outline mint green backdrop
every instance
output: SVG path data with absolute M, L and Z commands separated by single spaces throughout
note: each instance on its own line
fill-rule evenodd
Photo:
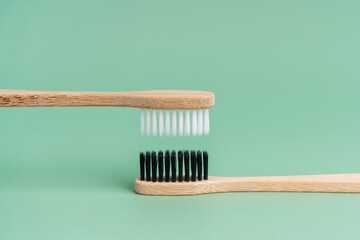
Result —
M 79 239 L 161 239 L 359 239 L 360 194 L 261 193 L 233 193 L 183 197 L 153 197 L 137 195 L 133 190 L 133 181 L 138 175 L 138 154 L 139 150 L 180 149 L 208 149 L 210 156 L 210 174 L 218 176 L 241 176 L 319 174 L 360 172 L 360 26 L 360 1 L 330 1 L 326 0 L 286 1 L 190 1 L 30 0 L 1 0 L 0 5 L 0 89 L 104 91 L 121 91 L 163 89 L 188 89 L 213 91 L 216 95 L 216 105 L 211 111 L 211 133 L 209 137 L 160 139 L 141 137 L 139 127 L 139 110 L 118 108 L 0 108 L 0 239 L 54 240 Z

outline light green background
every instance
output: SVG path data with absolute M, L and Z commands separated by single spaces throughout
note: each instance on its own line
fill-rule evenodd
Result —
M 360 1 L 309 0 L 305 1 L 193 1 L 50 0 L 0 0 L 0 89 L 111 91 L 163 89 L 188 89 L 213 91 L 216 95 L 216 105 L 211 111 L 211 133 L 209 137 L 164 139 L 140 137 L 138 109 L 101 108 L 0 108 L 0 239 L 52 240 L 77 239 L 353 239 L 359 239 L 360 194 L 258 193 L 233 193 L 183 197 L 153 197 L 137 195 L 133 191 L 133 181 L 138 175 L 138 151 L 143 150 L 174 148 L 208 149 L 210 156 L 210 174 L 220 176 L 245 176 L 343 173 L 360 172 L 360 95 Z

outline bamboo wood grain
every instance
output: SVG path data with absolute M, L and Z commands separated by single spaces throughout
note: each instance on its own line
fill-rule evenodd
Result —
M 138 177 L 135 181 L 135 191 L 140 194 L 151 195 L 191 195 L 211 193 L 232 192 L 322 192 L 355 193 L 360 193 L 360 173 L 355 173 L 353 174 L 341 174 L 319 175 L 285 176 L 255 177 L 211 177 L 207 180 L 192 182 L 153 182 L 141 181 Z
M 146 91 L 124 92 L 83 92 L 61 91 L 40 91 L 18 90 L 0 90 L 0 107 L 54 107 L 85 106 L 105 106 L 128 107 L 142 108 L 161 109 L 204 109 L 213 107 L 215 103 L 215 95 L 211 92 L 203 91 L 181 90 L 160 90 Z

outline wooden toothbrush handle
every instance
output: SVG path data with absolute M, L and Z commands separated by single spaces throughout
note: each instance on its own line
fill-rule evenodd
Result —
M 353 174 L 342 174 L 320 175 L 287 176 L 265 177 L 211 177 L 207 180 L 192 182 L 176 182 L 172 183 L 139 181 L 139 179 L 135 179 L 135 190 L 137 193 L 149 195 L 189 195 L 226 192 L 328 192 L 351 193 L 360 193 L 360 174 L 357 173 Z
M 128 107 L 162 109 L 200 109 L 209 108 L 213 106 L 215 102 L 215 98 L 213 93 L 204 91 L 176 90 L 162 90 L 146 91 L 124 92 L 84 92 L 62 91 L 40 91 L 18 90 L 0 90 L 0 107 L 38 107 L 83 106 L 105 106 Z
M 249 191 L 253 192 L 257 191 L 262 192 L 325 192 L 360 193 L 360 174 L 355 173 L 353 174 L 340 174 L 318 175 L 283 176 L 255 177 L 236 177 L 232 178 L 220 177 L 214 177 L 210 178 L 215 182 L 211 185 L 218 191 L 221 192 L 244 191 Z
M 0 107 L 49 107 L 72 106 L 124 106 L 125 104 L 124 97 L 123 93 L 112 93 L 90 92 L 81 92 L 59 91 L 41 91 L 19 90 L 0 90 Z

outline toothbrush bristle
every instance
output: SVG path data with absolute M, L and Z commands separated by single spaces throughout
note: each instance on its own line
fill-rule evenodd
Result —
M 141 181 L 145 180 L 145 157 L 143 152 L 141 152 L 140 155 L 140 180 L 143 180 Z
M 197 154 L 196 161 L 197 159 L 197 164 L 198 174 L 197 176 L 199 181 L 203 180 L 202 179 L 202 156 L 201 151 L 198 151 Z
M 164 110 L 159 110 L 159 136 L 163 136 L 164 134 Z
M 152 126 L 151 131 L 152 129 L 152 134 L 153 136 L 157 136 L 157 122 L 158 124 L 157 117 L 157 110 L 153 110 L 155 109 L 151 110 L 152 114 L 152 118 L 151 122 Z
M 173 151 L 171 153 L 171 180 L 172 182 L 176 182 L 176 153 L 177 152 Z
M 172 129 L 171 134 L 172 132 L 172 136 L 176 136 L 177 134 L 177 112 L 176 110 L 172 110 L 172 123 L 171 127 Z
M 197 127 L 198 125 L 197 114 L 197 110 L 193 110 L 192 113 L 192 135 L 195 136 L 197 135 L 198 131 Z
M 191 129 L 190 124 L 190 110 L 186 110 L 185 113 L 185 136 L 190 136 L 190 127 Z
M 185 175 L 185 181 L 188 182 L 189 182 L 190 174 L 190 167 L 189 169 L 190 164 L 189 151 L 185 151 L 184 155 L 184 159 Z
M 156 182 L 157 174 L 157 160 L 156 153 L 153 151 L 151 155 L 151 160 L 152 174 L 151 172 L 152 176 L 152 181 L 155 182 Z
M 201 110 L 198 110 L 198 123 L 197 127 L 198 129 L 198 134 L 199 136 L 203 135 L 203 126 L 204 128 L 203 121 L 203 110 L 199 109 Z
M 164 156 L 162 150 L 157 153 L 155 151 L 143 153 L 142 151 L 140 154 L 140 181 L 164 182 L 183 182 L 183 181 L 187 182 L 191 181 L 193 182 L 200 181 L 208 179 L 208 153 L 205 151 L 202 152 L 200 151 L 195 152 L 195 151 L 185 151 L 171 151 L 171 153 L 167 150 L 165 153 L 165 170 L 164 167 Z M 183 176 L 183 166 L 185 170 Z M 164 169 L 165 171 L 165 180 L 164 177 Z
M 146 181 L 150 181 L 151 176 L 150 171 L 151 171 L 150 168 L 150 153 L 148 152 L 146 152 L 145 164 L 146 176 Z
M 179 114 L 178 125 L 179 136 L 183 136 L 184 134 L 184 112 L 183 110 L 179 110 Z
M 145 128 L 146 130 L 145 121 L 145 109 L 140 109 L 140 117 L 141 133 L 143 135 L 145 135 Z
M 151 134 L 151 111 L 150 109 L 146 109 L 146 132 L 149 137 Z
M 170 110 L 165 110 L 165 134 L 166 136 L 170 136 L 171 132 L 171 123 Z
M 209 134 L 210 130 L 210 124 L 209 113 L 209 109 L 205 109 L 204 112 L 204 134 L 207 135 Z
M 178 151 L 178 159 L 177 157 L 178 161 L 178 181 L 181 182 L 183 181 L 183 155 L 182 151 Z
M 158 179 L 159 182 L 163 182 L 163 164 L 164 166 L 163 157 L 163 153 L 164 152 L 160 151 L 158 153 Z M 205 179 L 205 174 L 204 177 Z
M 170 178 L 170 156 L 169 151 L 166 151 L 165 154 L 165 182 L 169 182 Z
M 204 174 L 204 180 L 207 180 L 208 178 L 208 154 L 205 150 L 203 153 L 203 158 Z
M 196 169 L 197 168 L 196 164 L 197 166 L 195 151 L 191 151 L 191 181 L 195 182 L 197 177 L 196 176 Z
M 210 131 L 209 109 L 189 110 L 167 110 L 145 109 L 140 109 L 140 120 L 141 134 L 149 136 L 178 136 L 197 136 L 208 135 Z

